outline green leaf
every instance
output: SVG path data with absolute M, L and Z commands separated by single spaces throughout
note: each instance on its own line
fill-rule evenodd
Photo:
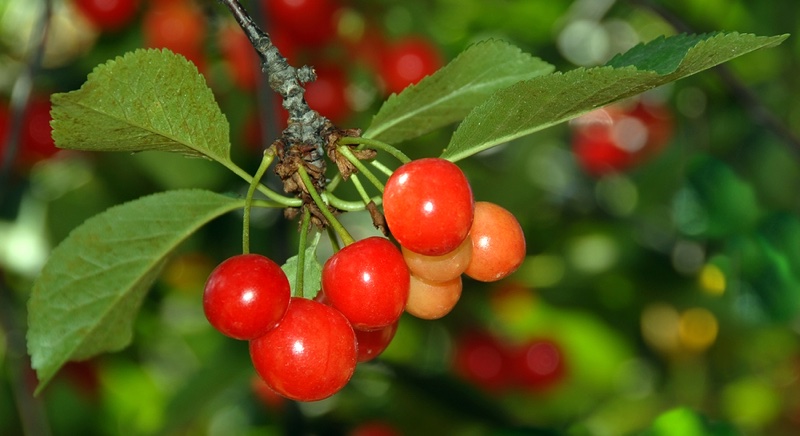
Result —
M 78 150 L 135 152 L 149 150 L 158 150 L 182 153 L 191 156 L 203 156 L 222 162 L 229 162 L 229 126 L 204 78 L 188 60 L 167 50 L 140 49 L 96 67 L 79 90 L 52 95 L 53 138 L 58 147 Z
M 518 48 L 499 40 L 487 40 L 469 47 L 445 67 L 413 86 L 408 87 L 398 95 L 392 95 L 382 106 L 363 136 L 387 142 L 394 143 L 413 138 L 461 119 L 474 107 L 482 102 L 494 92 L 520 81 L 551 73 L 555 67 L 522 51 Z
M 678 35 L 635 47 L 625 54 L 617 56 L 606 66 L 553 74 L 518 83 L 495 93 L 484 103 L 474 109 L 459 126 L 441 157 L 456 161 L 492 147 L 535 132 L 578 116 L 597 108 L 696 73 L 755 50 L 779 45 L 788 35 L 765 37 L 735 33 L 693 36 Z
M 168 255 L 180 243 L 212 219 L 243 206 L 243 201 L 204 190 L 176 190 L 147 196 L 109 209 L 87 220 L 55 248 L 34 285 L 28 304 L 28 325 L 27 342 L 32 364 L 40 381 L 38 393 L 68 360 L 82 360 L 103 352 L 120 350 L 131 342 L 133 322 L 146 292 L 155 280 Z
M 322 266 L 317 259 L 316 250 L 322 234 L 318 232 L 305 250 L 305 262 L 303 274 L 303 296 L 306 298 L 314 298 L 320 289 Z M 292 296 L 298 296 L 296 288 L 296 277 L 298 265 L 298 254 L 289 258 L 282 267 L 288 278 L 291 286 Z

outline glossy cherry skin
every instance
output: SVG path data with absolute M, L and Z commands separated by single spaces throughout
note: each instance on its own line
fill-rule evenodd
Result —
M 408 296 L 410 279 L 407 267 L 400 252 L 390 240 L 380 237 L 369 237 L 346 246 L 328 259 L 323 266 L 321 283 L 324 294 L 332 306 L 342 312 L 355 328 L 362 330 L 371 330 L 383 328 L 397 321 L 403 312 Z
M 386 183 L 383 196 L 383 208 L 387 224 L 392 234 L 403 247 L 411 251 L 428 256 L 440 256 L 451 252 L 459 246 L 467 236 L 472 225 L 474 204 L 472 190 L 466 177 L 459 167 L 450 161 L 438 158 L 423 158 L 403 165 L 396 169 Z
M 406 306 L 406 312 L 418 318 L 431 320 L 440 318 L 451 312 L 459 300 L 462 292 L 462 279 L 460 275 L 447 281 L 439 282 L 430 282 L 423 279 L 419 278 L 412 274 L 410 288 L 409 297 Z
M 98 28 L 105 31 L 112 31 L 120 29 L 124 27 L 135 19 L 139 4 L 139 0 L 74 0 L 74 4 L 82 14 Z
M 564 378 L 565 374 L 565 366 L 563 353 L 559 345 L 552 340 L 544 338 L 533 338 L 522 344 L 511 352 L 511 370 L 516 383 L 520 386 L 535 390 L 541 390 L 551 387 Z
M 399 320 L 387 326 L 376 330 L 367 331 L 354 329 L 356 336 L 358 348 L 358 362 L 366 362 L 374 359 L 380 355 L 388 346 L 393 338 L 398 328 Z
M 428 281 L 433 282 L 442 282 L 454 279 L 462 274 L 467 267 L 470 261 L 472 253 L 472 244 L 470 238 L 466 238 L 455 250 L 440 256 L 426 256 L 409 250 L 404 247 L 401 248 L 404 258 L 411 274 Z
M 345 386 L 354 372 L 357 361 L 356 335 L 348 321 L 337 309 L 312 300 L 295 297 L 290 302 L 288 311 L 278 326 L 260 337 L 250 341 L 250 354 L 252 362 L 258 374 L 275 392 L 284 397 L 299 401 L 318 401 L 333 395 Z
M 203 298 L 204 312 L 211 325 L 224 334 L 235 339 L 247 340 L 259 337 L 275 327 L 285 314 L 291 297 L 290 285 L 288 279 L 280 266 L 266 257 L 256 254 L 243 254 L 226 259 L 212 271 L 206 283 Z
M 398 93 L 408 86 L 417 83 L 425 77 L 437 71 L 443 64 L 439 51 L 432 43 L 421 37 L 412 36 L 395 42 L 385 49 L 382 58 L 380 72 L 387 94 Z
M 522 263 L 526 255 L 526 245 L 523 231 L 518 221 L 509 211 L 496 204 L 487 202 L 476 202 L 475 209 L 475 217 L 469 234 L 472 241 L 472 257 L 465 271 L 466 275 L 474 279 L 485 282 L 492 282 L 500 280 L 515 271 Z

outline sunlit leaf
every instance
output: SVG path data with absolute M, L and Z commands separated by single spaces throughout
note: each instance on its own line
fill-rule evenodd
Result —
M 520 81 L 551 73 L 555 67 L 523 52 L 518 48 L 499 40 L 488 40 L 469 47 L 445 67 L 413 86 L 407 88 L 399 94 L 392 96 L 384 103 L 363 136 L 391 143 L 395 143 L 416 137 L 435 129 L 462 119 L 474 107 L 482 102 L 495 91 Z
M 97 66 L 79 90 L 52 95 L 53 137 L 58 147 L 79 150 L 132 152 L 150 150 L 177 152 L 192 156 L 203 156 L 222 162 L 229 162 L 229 124 L 219 108 L 210 89 L 196 67 L 184 58 L 165 50 L 141 49 Z
M 765 37 L 735 33 L 687 36 L 681 35 L 659 39 L 651 43 L 635 47 L 630 51 L 611 60 L 607 66 L 586 69 L 582 68 L 565 73 L 551 74 L 518 83 L 495 93 L 484 103 L 477 107 L 464 119 L 441 156 L 452 161 L 456 161 L 492 147 L 535 132 L 570 119 L 597 108 L 696 73 L 758 49 L 779 45 L 788 35 Z
M 243 201 L 204 190 L 177 190 L 151 195 L 113 207 L 87 220 L 55 248 L 34 285 L 28 305 L 28 327 L 27 342 L 32 364 L 39 378 L 41 390 L 66 361 L 85 359 L 103 352 L 120 350 L 131 342 L 133 322 L 145 295 L 172 250 L 204 224 L 225 213 L 243 206 Z

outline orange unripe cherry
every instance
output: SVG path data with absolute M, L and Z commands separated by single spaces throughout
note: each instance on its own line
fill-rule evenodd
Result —
M 464 273 L 473 279 L 485 282 L 497 281 L 507 276 L 516 270 L 522 263 L 526 254 L 526 247 L 524 234 L 518 221 L 509 211 L 496 204 L 488 202 L 475 202 L 474 218 L 469 238 L 472 242 L 472 257 Z

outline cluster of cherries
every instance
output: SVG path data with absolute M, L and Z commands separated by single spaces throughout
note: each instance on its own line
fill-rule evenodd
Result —
M 442 158 L 423 158 L 400 166 L 387 180 L 383 196 L 383 206 L 387 225 L 401 248 L 385 237 L 369 237 L 347 245 L 332 255 L 323 265 L 320 291 L 314 299 L 292 297 L 288 278 L 277 263 L 259 254 L 241 254 L 225 260 L 212 271 L 205 285 L 203 300 L 204 311 L 211 325 L 229 337 L 249 341 L 251 359 L 257 372 L 270 388 L 283 397 L 301 401 L 316 401 L 334 394 L 347 384 L 358 363 L 374 359 L 390 344 L 403 312 L 425 319 L 436 319 L 450 312 L 461 295 L 462 273 L 482 282 L 499 280 L 517 269 L 525 257 L 525 241 L 521 227 L 510 212 L 492 203 L 474 202 L 470 185 L 458 166 Z

